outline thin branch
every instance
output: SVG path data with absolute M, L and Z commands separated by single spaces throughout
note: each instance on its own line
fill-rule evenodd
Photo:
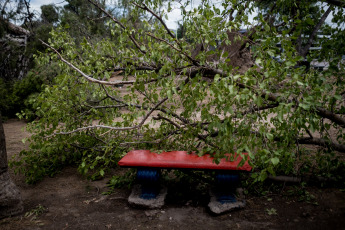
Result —
M 310 131 L 308 130 L 310 129 L 305 129 L 307 133 L 308 134 L 310 139 L 313 139 L 313 137 Z
M 104 9 L 98 5 L 98 4 L 91 0 L 88 0 L 89 2 L 99 9 L 104 13 L 113 21 L 121 27 L 121 29 L 126 30 L 126 27 L 118 20 L 114 17 L 108 12 Z M 131 32 L 129 35 L 129 37 L 133 43 L 141 53 L 146 54 L 146 51 L 142 50 L 140 45 L 139 44 L 133 36 Z
M 243 43 L 239 49 L 230 55 L 232 56 L 246 48 L 246 44 L 250 42 L 253 38 L 257 31 L 257 28 L 262 28 L 262 22 L 261 24 L 253 27 L 251 32 L 247 37 L 247 39 L 243 41 Z M 274 3 L 267 14 L 267 15 L 264 19 L 264 21 L 268 21 L 269 17 L 270 19 L 271 14 L 275 8 L 276 7 L 276 3 Z
M 259 96 L 263 98 L 267 98 L 267 100 L 274 102 L 278 102 L 278 99 L 280 95 L 268 92 L 262 92 L 262 90 L 246 85 L 237 80 L 236 83 L 237 86 L 241 88 L 246 88 L 251 90 Z M 213 68 L 207 67 L 202 68 L 209 74 L 213 74 L 211 75 L 214 76 L 217 74 L 218 74 L 223 77 L 227 77 L 228 75 L 227 73 L 221 70 Z
M 330 6 L 327 10 L 322 16 L 319 21 L 315 26 L 312 32 L 309 36 L 308 40 L 306 44 L 303 48 L 304 49 L 299 49 L 297 50 L 302 57 L 305 57 L 308 53 L 310 46 L 311 48 L 312 43 L 314 40 L 317 34 L 317 33 L 321 27 L 324 23 L 326 19 L 330 13 L 333 9 L 333 6 Z M 302 38 L 301 34 L 299 38 L 299 47 L 297 48 L 300 48 L 301 44 L 301 38 Z
M 27 19 L 29 20 L 31 28 L 32 31 L 33 28 L 33 24 L 32 19 L 34 15 L 34 14 L 30 12 L 30 2 L 29 2 L 26 0 L 24 0 L 25 6 L 26 6 L 27 14 L 28 14 L 26 18 Z
M 180 116 L 177 114 L 171 111 L 167 111 L 166 109 L 162 108 L 160 108 L 156 109 L 166 114 L 171 115 L 171 116 L 176 118 L 181 121 L 185 124 L 190 124 L 190 122 L 187 118 Z
M 159 113 L 156 118 L 153 119 L 158 120 L 165 120 L 173 125 L 180 130 L 182 130 L 182 127 L 177 124 L 173 121 L 167 118 L 162 116 Z M 215 145 L 214 144 L 209 142 L 203 135 L 197 134 L 193 134 L 194 136 L 203 141 L 207 144 L 215 148 L 215 149 L 219 149 L 219 147 Z
M 295 183 L 299 183 L 303 180 L 299 177 L 289 176 L 274 176 L 270 175 L 269 174 L 268 179 L 275 181 L 282 182 Z
M 175 113 L 168 109 L 168 110 L 164 108 L 157 108 L 157 110 L 162 112 L 175 118 L 181 121 L 185 124 L 189 124 L 191 123 L 188 119 L 178 115 L 178 114 Z M 148 96 L 146 94 L 139 90 L 136 90 L 144 96 L 150 101 L 152 102 Z M 180 89 L 180 87 L 178 87 L 177 86 L 176 91 L 179 91 Z M 185 84 L 189 83 L 187 82 L 189 81 L 185 82 Z
M 109 130 L 123 131 L 137 129 L 141 128 L 150 115 L 162 104 L 167 100 L 168 100 L 168 97 L 166 97 L 155 105 L 146 115 L 138 125 L 127 127 L 117 127 L 102 125 L 95 125 L 84 127 L 78 128 L 74 130 L 66 132 L 53 133 L 52 135 L 46 136 L 46 138 L 49 138 L 56 135 L 66 135 L 82 131 L 91 129 L 102 128 L 111 129 Z
M 6 7 L 10 0 L 6 0 L 3 4 L 3 6 L 0 13 L 1 18 L 3 18 L 4 20 L 3 16 L 5 13 L 5 11 Z
M 299 144 L 316 145 L 324 147 L 327 147 L 325 146 L 332 148 L 332 149 L 340 152 L 345 153 L 345 145 L 335 143 L 328 141 L 324 139 L 318 138 L 314 138 L 310 139 L 310 137 L 303 137 L 305 138 L 300 138 L 297 140 Z
M 104 85 L 114 85 L 112 86 L 119 85 L 132 84 L 136 82 L 134 81 L 104 81 L 93 78 L 89 76 L 83 72 L 71 63 L 69 62 L 65 59 L 62 56 L 57 50 L 48 44 L 43 41 L 39 39 L 41 42 L 43 44 L 53 50 L 59 57 L 61 61 L 62 61 L 82 75 L 85 78 L 89 81 L 94 83 L 98 83 Z
M 71 147 L 72 145 L 73 147 L 85 150 L 91 150 L 89 149 L 94 150 L 100 152 L 104 152 L 104 150 L 98 149 L 94 147 L 85 147 L 77 145 L 78 144 L 71 143 Z
M 102 106 L 93 106 L 85 104 L 85 106 L 93 109 L 97 109 L 110 108 L 120 108 L 127 107 L 127 105 L 116 105 Z
M 241 4 L 243 4 L 243 1 L 242 1 L 238 3 L 231 7 L 231 8 L 228 12 L 230 13 L 228 13 L 229 15 L 229 21 L 233 21 L 234 19 L 233 15 L 237 7 Z M 221 15 L 224 17 L 225 17 L 226 14 Z
M 122 104 L 128 107 L 131 106 L 135 107 L 139 109 L 146 110 L 151 109 L 149 108 L 141 105 L 133 104 L 129 104 L 124 101 L 110 95 L 106 89 L 104 85 L 101 85 L 107 96 L 109 98 L 112 100 Z M 157 110 L 160 110 L 160 108 L 157 108 Z
M 274 25 L 273 26 L 277 28 L 283 26 L 287 25 L 286 24 L 286 22 L 284 21 L 278 24 Z
M 158 107 L 166 101 L 168 100 L 168 97 L 165 98 L 155 105 L 150 111 L 144 118 L 140 124 L 138 125 L 141 127 L 149 116 L 156 110 L 157 110 Z
M 165 23 L 162 18 L 155 13 L 150 9 L 143 3 L 141 4 L 143 5 L 140 5 L 134 2 L 131 3 L 138 7 L 149 12 L 160 21 L 163 26 L 169 35 L 170 36 L 175 40 L 176 38 L 176 36 L 172 34 L 172 32 L 170 31 Z
M 159 114 L 158 113 L 157 117 L 152 118 L 155 120 L 163 120 L 167 121 L 179 129 L 181 129 L 181 126 L 179 125 L 175 122 L 167 118 L 162 116 Z
M 107 142 L 103 140 L 96 136 L 94 132 L 91 131 L 90 133 L 91 133 L 90 135 L 87 131 L 86 135 L 91 137 L 103 143 L 103 144 L 107 144 Z
M 48 138 L 49 138 L 56 135 L 66 135 L 82 131 L 87 130 L 100 128 L 104 128 L 112 130 L 122 131 L 136 129 L 140 127 L 138 125 L 129 127 L 115 127 L 103 125 L 93 125 L 91 126 L 81 127 L 71 131 L 65 132 L 54 133 L 51 135 L 45 137 Z
M 107 96 L 107 98 L 111 98 L 110 99 L 120 103 L 124 103 L 120 100 L 119 100 L 116 98 L 110 95 L 106 89 L 104 85 L 101 85 Z
M 179 51 L 189 58 L 190 59 L 194 65 L 199 66 L 199 62 L 194 59 L 193 59 L 186 54 L 187 53 L 183 51 L 182 52 L 183 48 L 181 44 L 177 38 L 169 29 L 166 24 L 163 20 L 162 17 L 159 16 L 150 9 L 143 3 L 140 5 L 136 3 L 133 2 L 133 4 L 140 8 L 149 12 L 155 17 L 158 19 L 165 29 L 170 37 L 176 42 L 179 47 L 181 51 Z
M 148 32 L 146 34 L 151 37 L 159 41 L 161 41 L 165 43 L 171 47 L 172 48 L 176 50 L 177 51 L 182 53 L 182 51 L 171 44 L 167 41 L 161 38 L 159 38 L 152 34 Z M 191 56 L 190 58 L 192 59 Z
M 83 72 L 71 63 L 69 62 L 65 59 L 62 56 L 57 50 L 48 44 L 39 39 L 41 42 L 41 43 L 45 45 L 54 51 L 59 56 L 60 60 L 61 60 L 69 66 L 78 72 L 89 81 L 95 83 L 97 83 L 103 85 L 110 85 L 114 86 L 119 85 L 131 85 L 135 83 L 135 81 L 105 81 L 96 79 L 89 76 Z M 145 84 L 157 81 L 159 79 L 151 79 L 144 82 L 143 83 Z M 147 68 L 141 67 L 142 69 L 140 70 L 156 70 L 148 66 Z M 121 69 L 115 69 L 118 70 L 125 70 L 125 68 Z
M 161 140 L 157 140 L 155 141 L 146 141 L 130 142 L 124 142 L 118 144 L 121 146 L 131 145 L 140 144 L 158 144 L 162 141 Z
M 199 66 L 200 65 L 198 61 L 194 59 L 189 55 L 185 52 L 180 49 L 177 48 L 171 44 L 167 41 L 161 38 L 159 38 L 152 34 L 147 32 L 146 34 L 151 37 L 159 41 L 161 41 L 165 43 L 171 47 L 172 48 L 179 52 L 188 58 L 195 66 Z
M 227 119 L 235 118 L 239 118 L 245 115 L 250 114 L 261 111 L 277 107 L 279 106 L 279 103 L 274 103 L 276 104 L 270 104 L 259 107 L 255 107 L 247 110 L 246 111 L 238 112 L 233 116 Z M 201 125 L 203 126 L 208 125 L 211 123 L 209 122 L 205 122 L 203 123 L 196 123 L 190 124 L 193 126 Z M 218 136 L 219 132 L 220 131 L 216 131 L 212 133 L 210 133 L 207 135 L 206 136 L 214 137 Z M 205 131 L 209 131 L 207 127 L 202 127 Z M 227 120 L 225 119 L 224 119 L 219 122 L 222 123 L 223 123 Z
M 153 141 L 140 141 L 128 142 L 124 142 L 118 144 L 121 146 L 129 145 L 142 144 L 158 144 L 162 142 L 163 140 L 163 139 L 157 139 Z M 168 132 L 170 133 L 163 134 L 164 138 L 164 141 L 165 140 L 169 138 L 171 136 L 178 133 L 179 131 L 180 130 L 175 130 L 172 132 Z M 155 119 L 155 118 L 156 117 L 152 118 Z
M 236 17 L 237 20 L 240 20 L 242 15 L 243 15 L 246 9 L 248 8 L 251 1 L 247 1 L 245 6 L 243 7 L 237 12 Z
M 243 116 L 248 114 L 252 114 L 252 113 L 261 111 L 269 109 L 275 108 L 279 106 L 279 103 L 275 103 L 273 104 L 269 104 L 259 107 L 254 107 L 245 111 L 238 113 L 235 117 Z
M 345 1 L 343 0 L 326 0 L 324 1 L 332 5 L 341 7 L 345 8 Z
M 97 18 L 91 18 L 87 16 L 88 19 L 92 21 L 102 20 L 106 18 L 108 18 L 108 16 L 104 16 Z
M 136 70 L 144 70 L 155 71 L 159 70 L 159 68 L 155 68 L 150 66 L 138 66 L 133 68 Z M 121 71 L 119 70 L 124 71 L 128 69 L 129 68 L 125 68 L 119 67 L 120 68 L 115 68 L 110 70 L 117 71 Z

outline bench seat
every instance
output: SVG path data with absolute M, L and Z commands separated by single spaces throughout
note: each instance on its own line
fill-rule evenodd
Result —
M 159 154 L 152 152 L 149 150 L 133 150 L 126 154 L 117 164 L 122 167 L 143 167 L 162 168 L 189 169 L 228 170 L 251 171 L 252 168 L 249 164 L 247 159 L 243 166 L 239 167 L 238 166 L 242 158 L 239 154 L 235 154 L 234 161 L 227 161 L 226 159 L 222 159 L 218 165 L 212 161 L 215 159 L 208 154 L 200 157 L 198 155 L 193 153 L 189 154 L 185 151 L 179 151 L 163 152 Z M 247 155 L 247 153 L 243 153 L 243 155 Z M 231 156 L 228 153 L 227 156 Z

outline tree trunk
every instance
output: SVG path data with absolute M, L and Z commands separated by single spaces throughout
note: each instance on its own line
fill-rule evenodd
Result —
M 11 216 L 19 214 L 23 211 L 23 204 L 20 192 L 16 185 L 12 181 L 9 174 L 8 170 L 7 155 L 5 137 L 2 121 L 1 112 L 0 113 L 0 219 Z

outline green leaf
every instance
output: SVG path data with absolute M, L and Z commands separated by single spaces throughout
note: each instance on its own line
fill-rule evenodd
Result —
M 268 176 L 266 171 L 262 171 L 260 174 L 258 179 L 260 179 L 258 180 L 262 182 L 266 180 Z
M 310 105 L 302 103 L 299 103 L 299 107 L 304 108 L 302 109 L 309 110 L 310 109 Z
M 167 95 L 169 99 L 170 98 L 172 97 L 172 92 L 169 88 L 167 91 Z
M 272 160 L 271 161 L 273 165 L 277 165 L 279 162 L 279 158 L 275 157 L 270 159 Z
M 279 122 L 283 123 L 283 111 L 280 110 L 278 113 L 277 117 L 278 117 Z
M 274 137 L 273 134 L 269 133 L 266 133 L 266 137 L 270 140 L 273 140 Z

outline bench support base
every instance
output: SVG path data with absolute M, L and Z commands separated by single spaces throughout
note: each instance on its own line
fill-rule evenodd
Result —
M 137 181 L 139 184 L 134 185 L 131 193 L 128 199 L 129 204 L 140 207 L 151 208 L 159 208 L 163 206 L 165 198 L 167 194 L 167 188 L 161 188 L 160 183 L 160 169 L 150 168 L 142 168 L 137 170 Z
M 230 211 L 234 209 L 244 208 L 245 206 L 245 201 L 241 199 L 240 190 L 241 189 L 237 189 L 237 192 L 236 192 L 232 194 L 227 194 L 227 196 L 228 202 L 223 202 L 223 201 L 219 199 L 219 195 L 218 191 L 210 190 L 209 195 L 210 193 L 210 201 L 208 205 L 208 206 L 213 213 L 217 214 L 221 214 L 225 212 Z
M 210 202 L 208 206 L 212 212 L 216 214 L 220 214 L 229 211 L 233 209 L 242 208 L 245 206 L 245 202 L 239 199 L 239 191 L 237 188 L 239 184 L 240 180 L 238 173 L 228 172 L 220 172 L 216 174 L 215 181 L 215 188 L 210 191 L 210 198 L 211 196 Z
M 160 189 L 158 194 L 157 194 L 155 198 L 149 199 L 142 198 L 142 185 L 137 184 L 135 185 L 134 185 L 131 193 L 128 199 L 129 204 L 134 206 L 148 208 L 153 209 L 162 207 L 164 205 L 164 201 L 167 194 L 167 188 L 164 187 Z

